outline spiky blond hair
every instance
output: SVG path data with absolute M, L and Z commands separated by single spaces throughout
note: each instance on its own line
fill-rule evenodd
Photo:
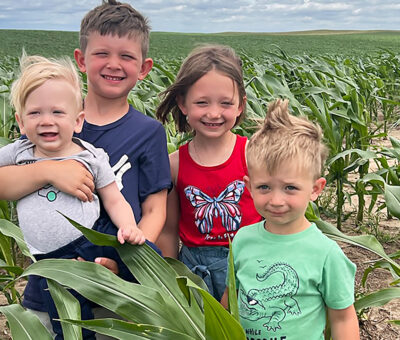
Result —
M 323 166 L 327 156 L 327 149 L 322 140 L 323 136 L 320 126 L 313 123 L 304 117 L 297 117 L 289 114 L 288 100 L 277 99 L 269 105 L 266 117 L 261 127 L 252 137 L 248 143 L 246 153 L 249 170 L 253 167 L 263 167 L 270 174 L 276 173 L 280 167 L 299 167 L 310 172 L 315 179 L 321 176 Z

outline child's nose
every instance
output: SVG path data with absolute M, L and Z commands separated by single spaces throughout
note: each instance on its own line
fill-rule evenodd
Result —
M 42 114 L 40 118 L 41 118 L 40 120 L 40 124 L 43 125 L 52 125 L 54 121 L 53 116 L 52 114 Z
M 209 108 L 208 112 L 208 116 L 211 118 L 217 118 L 221 117 L 222 113 L 222 109 L 217 105 L 211 105 Z
M 121 67 L 120 68 L 119 58 L 116 56 L 109 56 L 107 64 L 107 67 L 113 69 L 120 69 Z
M 283 203 L 283 195 L 278 191 L 274 191 L 270 193 L 270 204 L 276 206 L 282 205 Z

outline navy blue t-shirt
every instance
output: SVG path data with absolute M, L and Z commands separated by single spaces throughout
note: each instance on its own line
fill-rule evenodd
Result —
M 133 209 L 137 223 L 141 218 L 141 205 L 150 194 L 158 192 L 162 190 L 171 188 L 171 178 L 165 131 L 161 123 L 141 113 L 130 106 L 128 113 L 118 120 L 112 123 L 102 126 L 93 125 L 85 121 L 83 127 L 82 132 L 76 135 L 78 137 L 92 144 L 98 148 L 103 148 L 108 155 L 112 167 L 116 176 L 117 183 L 125 199 L 129 202 Z

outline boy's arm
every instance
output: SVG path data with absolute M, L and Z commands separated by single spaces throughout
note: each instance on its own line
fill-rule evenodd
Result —
M 334 309 L 328 308 L 328 315 L 331 327 L 331 334 L 333 340 L 360 340 L 359 331 L 359 326 L 358 321 L 355 310 L 353 305 L 352 305 L 345 309 Z
M 133 244 L 142 244 L 146 241 L 142 231 L 138 227 L 136 223 L 133 211 L 130 205 L 119 190 L 115 181 L 97 190 L 102 201 L 104 207 L 107 213 L 114 224 L 119 229 L 117 236 L 120 243 L 123 244 L 125 240 Z
M 162 252 L 163 256 L 171 257 L 176 259 L 178 257 L 179 245 L 179 198 L 177 193 L 174 187 L 168 195 L 167 202 L 167 216 L 166 220 L 165 225 L 156 243 Z
M 48 184 L 50 184 L 64 192 L 72 195 L 83 201 L 92 200 L 92 194 L 94 187 L 93 178 L 89 171 L 80 163 L 74 160 L 69 160 L 59 161 L 47 160 L 25 165 L 9 166 L 0 167 L 0 199 L 11 200 L 17 200 L 39 189 Z
M 228 310 L 228 303 L 229 289 L 227 286 L 221 298 L 221 301 L 220 302 L 223 307 L 227 310 Z
M 150 194 L 141 205 L 142 209 L 142 217 L 139 223 L 139 227 L 143 232 L 147 240 L 153 243 L 155 243 L 157 239 L 160 234 L 165 222 L 166 217 L 167 193 L 167 188 L 156 193 Z

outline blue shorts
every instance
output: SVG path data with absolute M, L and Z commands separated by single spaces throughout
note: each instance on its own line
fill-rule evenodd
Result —
M 227 264 L 227 258 L 229 253 L 229 249 L 223 246 L 203 247 L 188 247 L 183 245 L 179 254 L 179 260 L 185 264 L 192 272 L 198 275 L 203 279 L 207 286 L 211 295 L 218 301 L 220 301 L 226 286 Z

